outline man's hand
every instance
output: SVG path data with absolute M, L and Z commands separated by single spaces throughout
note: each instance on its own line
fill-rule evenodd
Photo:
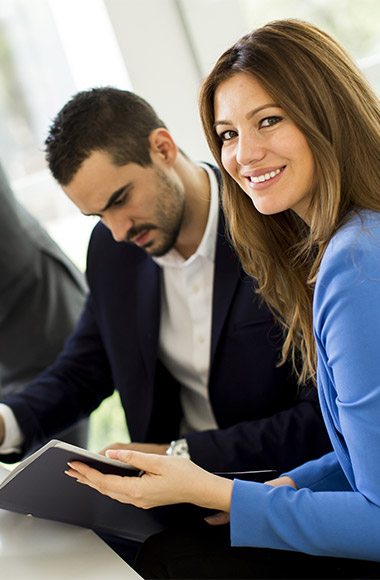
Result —
M 160 455 L 165 455 L 168 448 L 170 444 L 161 444 L 139 443 L 115 443 L 106 447 L 106 448 L 99 452 L 101 455 L 105 455 L 107 450 L 128 450 L 139 451 L 147 453 L 152 453 Z
M 4 440 L 5 434 L 5 426 L 4 421 L 2 415 L 0 415 L 0 444 L 2 444 Z

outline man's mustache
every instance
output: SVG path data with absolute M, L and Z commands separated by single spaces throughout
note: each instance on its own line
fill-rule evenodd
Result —
M 158 229 L 156 225 L 152 224 L 142 224 L 137 227 L 133 227 L 129 230 L 125 240 L 125 242 L 129 243 L 133 243 L 132 240 L 148 230 Z

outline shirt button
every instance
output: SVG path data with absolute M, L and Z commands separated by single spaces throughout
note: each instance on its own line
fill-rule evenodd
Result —
M 192 288 L 193 292 L 193 293 L 197 293 L 199 290 L 199 286 L 195 284 L 194 284 Z
M 198 342 L 202 344 L 203 343 L 205 342 L 205 337 L 203 336 L 199 336 L 198 338 Z

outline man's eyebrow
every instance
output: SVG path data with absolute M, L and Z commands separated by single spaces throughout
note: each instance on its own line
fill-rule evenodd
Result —
M 101 218 L 102 216 L 101 214 L 112 206 L 113 203 L 118 200 L 118 199 L 123 193 L 127 192 L 132 189 L 133 185 L 133 182 L 129 182 L 111 194 L 105 206 L 98 212 L 87 213 L 81 212 L 84 215 L 88 217 L 92 217 L 96 216 Z
M 279 106 L 275 104 L 271 103 L 270 103 L 259 106 L 255 109 L 249 112 L 246 116 L 247 119 L 251 119 L 253 117 L 259 112 L 267 108 L 278 108 Z M 216 129 L 218 125 L 227 125 L 232 124 L 231 121 L 227 120 L 219 120 L 214 123 L 213 127 Z
M 132 186 L 132 182 L 129 182 L 111 194 L 106 204 L 100 211 L 101 213 L 105 211 L 110 208 L 113 204 L 124 192 L 129 190 Z

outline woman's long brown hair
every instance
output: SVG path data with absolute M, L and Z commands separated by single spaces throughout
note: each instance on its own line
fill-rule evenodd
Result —
M 301 383 L 309 379 L 315 380 L 316 366 L 316 352 L 312 326 L 312 302 L 313 288 L 323 254 L 330 240 L 340 226 L 353 212 L 364 208 L 380 211 L 380 104 L 365 78 L 345 51 L 329 36 L 310 24 L 295 20 L 274 21 L 245 36 L 222 55 L 202 85 L 200 96 L 200 113 L 208 144 L 222 172 L 224 181 L 223 202 L 231 237 L 246 271 L 258 281 L 259 291 L 282 323 L 285 335 L 283 361 L 289 357 L 293 362 Z M 221 160 L 221 143 L 214 129 L 214 95 L 218 85 L 237 73 L 246 73 L 256 78 L 303 133 L 313 153 L 316 169 L 316 173 L 310 209 L 311 222 L 309 227 L 291 210 L 272 215 L 262 215 L 257 211 L 248 197 L 224 169 Z

